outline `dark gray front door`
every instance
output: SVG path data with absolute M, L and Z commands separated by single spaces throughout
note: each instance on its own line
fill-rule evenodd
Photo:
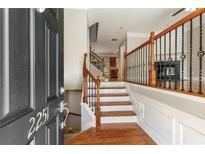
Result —
M 62 110 L 63 96 L 63 13 L 63 9 L 47 9 L 43 10 L 35 9 L 0 9 L 0 144 L 63 144 L 63 114 Z

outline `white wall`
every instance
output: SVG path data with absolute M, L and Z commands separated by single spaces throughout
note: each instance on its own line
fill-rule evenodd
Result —
M 128 32 L 127 35 L 127 51 L 128 53 L 143 43 L 149 39 L 149 34 L 147 33 L 140 33 Z
M 86 10 L 74 9 L 64 9 L 64 85 L 66 90 L 72 90 L 81 89 L 82 85 L 82 74 L 83 60 L 84 52 L 88 51 L 88 33 L 87 16 L 87 12 Z
M 119 79 L 122 80 L 123 80 L 124 68 L 124 54 L 127 50 L 126 44 L 127 46 L 126 41 L 126 40 L 120 45 L 119 50 L 119 75 L 120 75 Z

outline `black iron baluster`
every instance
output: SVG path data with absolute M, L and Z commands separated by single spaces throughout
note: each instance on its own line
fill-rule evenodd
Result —
M 136 54 L 136 83 L 138 83 L 138 52 L 136 51 L 135 50 Z
M 161 79 L 162 73 L 162 68 L 161 64 L 162 58 L 161 53 L 162 55 L 161 51 L 162 53 L 161 46 L 161 36 L 160 38 L 160 58 L 159 56 L 160 62 L 160 72 L 159 70 L 160 73 L 159 75 L 160 85 L 161 88 L 161 83 L 162 77 Z
M 88 100 L 89 108 L 90 106 L 90 99 L 91 95 L 90 97 L 91 94 L 90 89 L 91 91 L 90 82 L 90 76 L 88 76 L 88 81 L 89 87 L 88 88 L 89 92 L 87 93 L 89 93 Z
M 132 53 L 130 56 L 130 80 L 132 83 Z
M 137 63 L 136 65 L 137 59 L 137 52 L 135 50 L 135 64 L 134 62 L 135 68 L 135 84 L 137 81 Z
M 97 99 L 96 92 L 96 84 L 95 82 L 94 91 L 94 112 L 96 116 L 96 103 Z
M 92 78 L 91 77 L 92 86 L 92 90 L 91 88 L 92 93 L 91 104 L 91 109 L 93 112 L 93 107 L 94 103 L 93 105 L 94 101 L 93 91 L 94 89 L 94 84 L 92 83 L 94 83 Z
M 141 82 L 141 50 L 139 49 L 138 53 L 139 51 L 139 85 Z
M 133 53 L 132 58 L 132 80 L 134 83 L 134 64 L 133 66 L 134 62 L 134 54 L 136 53 Z
M 149 79 L 150 67 L 151 67 L 150 62 L 150 44 L 147 45 L 148 49 L 148 76 L 147 74 L 148 80 L 148 85 L 149 83 Z
M 140 50 L 137 50 L 138 54 L 138 85 L 140 82 Z
M 202 45 L 202 15 L 201 13 L 199 19 L 200 17 L 200 39 L 199 44 L 200 42 L 199 46 L 199 50 L 198 54 L 199 58 L 199 92 L 197 93 L 202 94 L 202 59 L 205 53 L 204 53 Z
M 137 50 L 138 54 L 138 83 L 140 83 L 140 50 Z
M 143 82 L 143 73 L 142 75 L 143 71 L 142 72 L 143 69 L 142 60 L 143 56 L 142 58 L 143 54 L 142 48 L 140 49 L 141 51 L 141 85 Z
M 164 88 L 166 88 L 166 33 L 164 36 L 164 65 L 163 69 L 164 83 Z
M 127 56 L 126 57 L 126 65 L 125 63 L 126 67 L 126 73 L 125 71 L 126 75 L 126 80 L 129 81 L 128 76 L 129 75 L 128 72 L 129 69 L 128 64 L 129 55 Z
M 193 38 L 192 34 L 193 36 L 192 23 L 192 18 L 190 21 L 190 69 L 189 67 L 190 71 L 190 77 L 189 88 L 189 92 L 192 92 L 192 36 Z
M 132 69 L 132 82 L 134 82 L 134 64 L 133 66 L 134 62 L 134 58 L 135 59 L 134 55 L 135 53 L 133 51 L 132 58 L 132 64 L 131 62 L 132 66 L 131 64 L 132 68 L 131 71 Z
M 181 57 L 182 65 L 182 77 L 181 75 L 182 79 L 181 83 L 182 81 L 181 87 L 182 85 L 181 90 L 182 91 L 184 91 L 184 61 L 185 57 L 184 50 L 184 24 L 182 24 L 182 53 Z
M 86 76 L 86 93 L 87 99 L 87 103 L 89 103 L 89 86 L 88 77 L 90 76 Z
M 147 86 L 147 44 L 145 47 L 145 83 Z
M 169 63 L 169 89 L 171 89 L 171 65 L 172 61 L 171 54 L 171 30 L 169 33 L 169 61 L 168 59 Z
M 158 69 L 157 65 L 158 59 L 158 53 L 157 48 L 158 50 L 157 45 L 158 47 L 158 42 L 156 38 L 156 44 L 155 42 L 156 48 L 156 59 L 155 63 L 156 77 L 156 86 L 158 86 L 158 78 L 157 80 L 158 73 Z
M 144 60 L 145 62 L 144 58 L 145 54 L 144 51 L 145 53 L 144 48 L 143 46 L 142 51 L 142 83 L 144 86 Z
M 175 30 L 175 64 L 177 61 L 177 27 Z M 175 90 L 177 90 L 177 80 L 176 76 L 175 77 Z M 176 73 L 176 68 L 175 70 L 175 76 L 176 74 L 177 72 Z

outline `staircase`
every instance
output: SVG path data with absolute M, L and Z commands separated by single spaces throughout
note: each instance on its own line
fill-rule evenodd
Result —
M 95 77 L 86 66 L 86 59 L 87 55 L 85 52 L 84 56 L 83 73 L 83 98 L 82 102 L 84 103 L 81 112 L 86 114 L 82 114 L 82 118 L 81 122 L 83 123 L 83 127 L 82 125 L 81 128 L 89 128 L 89 126 L 94 126 L 98 128 L 103 124 L 129 123 L 136 123 L 137 121 L 137 116 L 133 110 L 133 107 L 128 93 L 124 82 L 106 82 L 100 81 L 100 80 L 99 76 Z M 94 123 L 95 120 L 95 125 Z
M 101 124 L 121 123 L 136 123 L 137 117 L 136 113 L 133 111 L 133 107 L 131 101 L 130 103 L 130 98 L 126 88 L 122 82 L 101 82 L 100 87 L 100 114 L 101 120 L 100 118 Z

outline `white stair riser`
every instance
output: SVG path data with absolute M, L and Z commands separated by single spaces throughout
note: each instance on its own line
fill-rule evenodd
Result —
M 121 82 L 100 82 L 100 87 L 125 87 L 125 83 Z M 91 83 L 87 82 L 87 86 L 88 88 L 91 87 L 95 87 L 95 83 L 93 82 L 89 82 Z
M 99 90 L 100 94 L 110 94 L 110 93 L 114 94 L 123 93 L 127 93 L 127 90 L 125 89 L 100 89 L 100 92 Z M 96 93 L 96 91 L 94 90 L 89 89 L 87 92 L 89 93 L 87 94 L 91 94 L 91 95 Z
M 100 94 L 104 94 L 113 93 L 127 93 L 127 90 L 125 89 L 100 89 Z
M 120 116 L 114 117 L 115 116 L 111 117 L 101 117 L 101 123 L 126 123 L 133 122 L 137 122 L 137 117 L 135 116 Z
M 133 109 L 132 105 L 123 105 L 121 106 L 101 106 L 100 109 L 101 107 L 101 112 L 112 111 L 133 111 Z
M 110 102 L 123 101 L 130 101 L 130 100 L 129 96 L 123 96 L 119 97 L 100 97 L 100 102 Z
M 124 87 L 125 85 L 125 83 L 121 82 L 101 82 L 100 85 L 100 87 Z

